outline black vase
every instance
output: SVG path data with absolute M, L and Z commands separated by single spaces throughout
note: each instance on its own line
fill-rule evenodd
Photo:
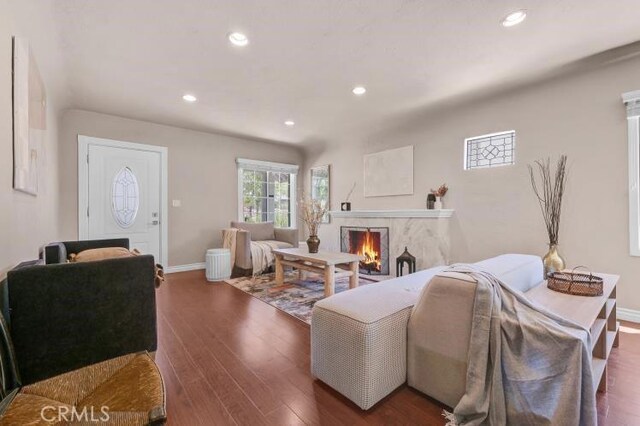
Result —
M 312 235 L 306 240 L 308 247 L 309 253 L 318 253 L 319 248 L 320 240 L 317 235 Z

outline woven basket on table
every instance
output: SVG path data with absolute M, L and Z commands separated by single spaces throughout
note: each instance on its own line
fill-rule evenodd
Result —
M 576 273 L 575 270 L 579 268 L 585 268 L 582 266 L 578 266 L 569 272 L 565 271 L 549 273 L 547 277 L 547 287 L 552 290 L 567 294 L 585 296 L 599 296 L 603 294 L 603 278 L 595 276 L 590 272 L 588 274 L 582 273 Z

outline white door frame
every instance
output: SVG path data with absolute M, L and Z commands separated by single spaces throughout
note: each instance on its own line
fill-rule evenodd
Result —
M 88 161 L 89 145 L 120 148 L 156 152 L 160 154 L 161 162 L 160 170 L 161 176 L 160 207 L 160 226 L 161 230 L 160 241 L 160 258 L 157 262 L 166 265 L 168 264 L 168 148 L 159 146 L 135 143 L 78 135 L 78 234 L 80 240 L 88 239 L 89 231 L 89 224 L 87 215 L 89 195 L 89 189 L 88 185 L 89 179 Z

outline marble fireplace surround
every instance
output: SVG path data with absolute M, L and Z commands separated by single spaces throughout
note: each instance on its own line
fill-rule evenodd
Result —
M 450 259 L 449 219 L 453 214 L 455 210 L 417 210 L 367 210 L 343 212 L 339 211 L 331 211 L 331 223 L 322 225 L 319 230 L 319 237 L 321 241 L 321 248 L 334 251 L 340 251 L 340 226 L 367 227 L 389 227 L 389 252 L 390 274 L 396 276 L 396 270 L 395 260 L 404 250 L 406 245 L 410 253 L 416 257 L 416 265 L 418 270 L 425 269 L 435 266 L 448 264 Z

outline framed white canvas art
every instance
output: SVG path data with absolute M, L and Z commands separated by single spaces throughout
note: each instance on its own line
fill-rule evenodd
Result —
M 388 150 L 366 155 L 364 157 L 364 193 L 365 197 L 373 197 L 403 195 L 409 195 L 413 194 L 413 146 L 408 146 L 400 148 Z
M 14 164 L 13 183 L 14 189 L 34 195 L 38 193 L 38 155 L 43 148 L 44 135 L 46 130 L 46 98 L 45 89 L 36 63 L 27 40 L 19 37 L 13 37 L 13 154 Z

